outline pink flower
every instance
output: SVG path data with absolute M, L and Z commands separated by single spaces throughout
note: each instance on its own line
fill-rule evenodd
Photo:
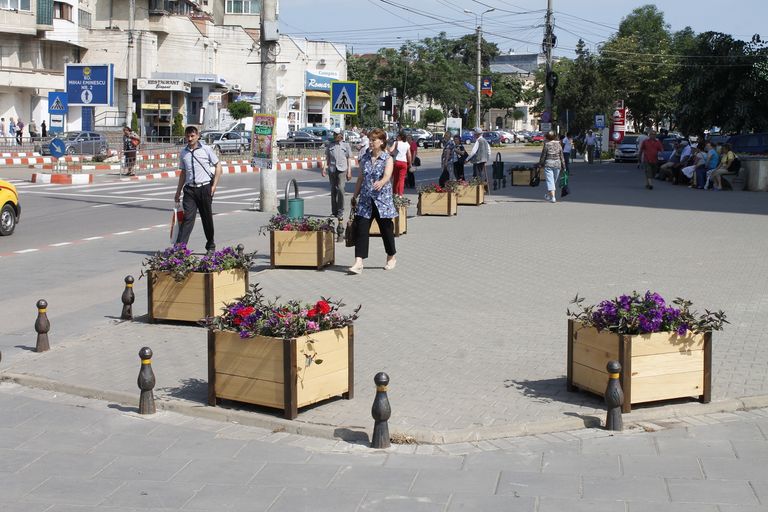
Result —
M 307 329 L 310 331 L 318 331 L 319 329 L 318 323 L 313 321 L 308 321 L 307 324 Z

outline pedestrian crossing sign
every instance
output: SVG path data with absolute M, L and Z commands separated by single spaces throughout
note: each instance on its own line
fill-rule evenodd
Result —
M 331 114 L 341 114 L 356 115 L 358 108 L 358 81 L 331 81 Z
M 48 102 L 49 106 L 48 108 L 49 114 L 66 114 L 68 110 L 67 92 L 63 91 L 61 92 L 48 92 Z

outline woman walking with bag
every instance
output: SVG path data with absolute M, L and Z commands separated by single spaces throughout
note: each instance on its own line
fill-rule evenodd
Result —
M 378 222 L 387 256 L 385 270 L 391 270 L 395 268 L 396 262 L 396 252 L 394 234 L 393 218 L 398 216 L 393 201 L 392 185 L 390 179 L 393 173 L 393 160 L 386 150 L 387 136 L 383 130 L 376 128 L 369 133 L 370 149 L 360 160 L 360 171 L 355 187 L 353 199 L 357 203 L 355 221 L 356 227 L 355 264 L 347 270 L 352 274 L 360 274 L 363 270 L 363 260 L 368 257 L 370 224 L 373 218 Z
M 404 188 L 407 171 L 410 168 L 412 159 L 411 151 L 404 132 L 400 132 L 392 146 L 387 149 L 390 154 L 394 157 L 393 186 L 393 193 L 402 196 L 404 192 Z
M 566 169 L 562 147 L 553 130 L 546 133 L 546 141 L 543 147 L 539 163 L 539 167 L 544 167 L 547 190 L 545 196 L 545 200 L 556 204 L 556 188 L 559 175 L 562 169 Z

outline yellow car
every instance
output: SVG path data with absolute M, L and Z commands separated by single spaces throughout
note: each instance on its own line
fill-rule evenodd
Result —
M 16 225 L 19 221 L 21 210 L 18 193 L 14 185 L 0 179 L 0 236 L 12 235 Z

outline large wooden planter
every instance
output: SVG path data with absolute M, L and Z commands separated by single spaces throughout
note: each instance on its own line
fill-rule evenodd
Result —
M 666 332 L 638 335 L 621 335 L 584 326 L 573 320 L 568 321 L 568 333 L 567 388 L 570 392 L 578 388 L 604 396 L 609 376 L 606 367 L 609 360 L 618 360 L 622 367 L 620 379 L 625 398 L 623 412 L 630 413 L 632 404 L 684 397 L 698 397 L 703 404 L 711 400 L 711 333 L 679 336 L 672 332 Z
M 353 353 L 353 325 L 339 329 L 323 331 L 291 340 L 259 336 L 242 340 L 236 332 L 224 331 L 208 331 L 208 404 L 214 407 L 219 399 L 226 399 L 284 410 L 284 418 L 293 419 L 297 416 L 299 408 L 336 396 L 352 399 L 354 394 Z
M 403 206 L 398 208 L 398 217 L 393 219 L 394 229 L 394 236 L 399 236 L 407 232 L 407 207 Z M 372 218 L 370 226 L 369 235 L 380 236 L 381 232 L 377 221 Z
M 466 186 L 460 186 L 457 193 L 457 205 L 480 205 L 484 203 L 485 187 L 482 185 L 468 185 Z
M 313 267 L 319 270 L 325 266 L 334 264 L 335 260 L 334 232 L 326 231 L 303 232 L 297 231 L 270 231 L 270 262 L 272 267 Z
M 447 216 L 456 215 L 458 210 L 457 205 L 457 194 L 453 192 L 420 192 L 418 198 L 418 215 L 440 215 Z
M 148 272 L 148 303 L 149 321 L 166 320 L 189 321 L 196 322 L 202 318 L 215 316 L 223 305 L 245 295 L 249 285 L 248 273 L 244 268 L 210 273 L 190 273 L 184 281 L 176 282 L 169 272 Z
M 510 180 L 511 185 L 516 186 L 530 186 L 530 182 L 537 170 L 533 169 L 513 169 L 509 172 L 511 173 Z

